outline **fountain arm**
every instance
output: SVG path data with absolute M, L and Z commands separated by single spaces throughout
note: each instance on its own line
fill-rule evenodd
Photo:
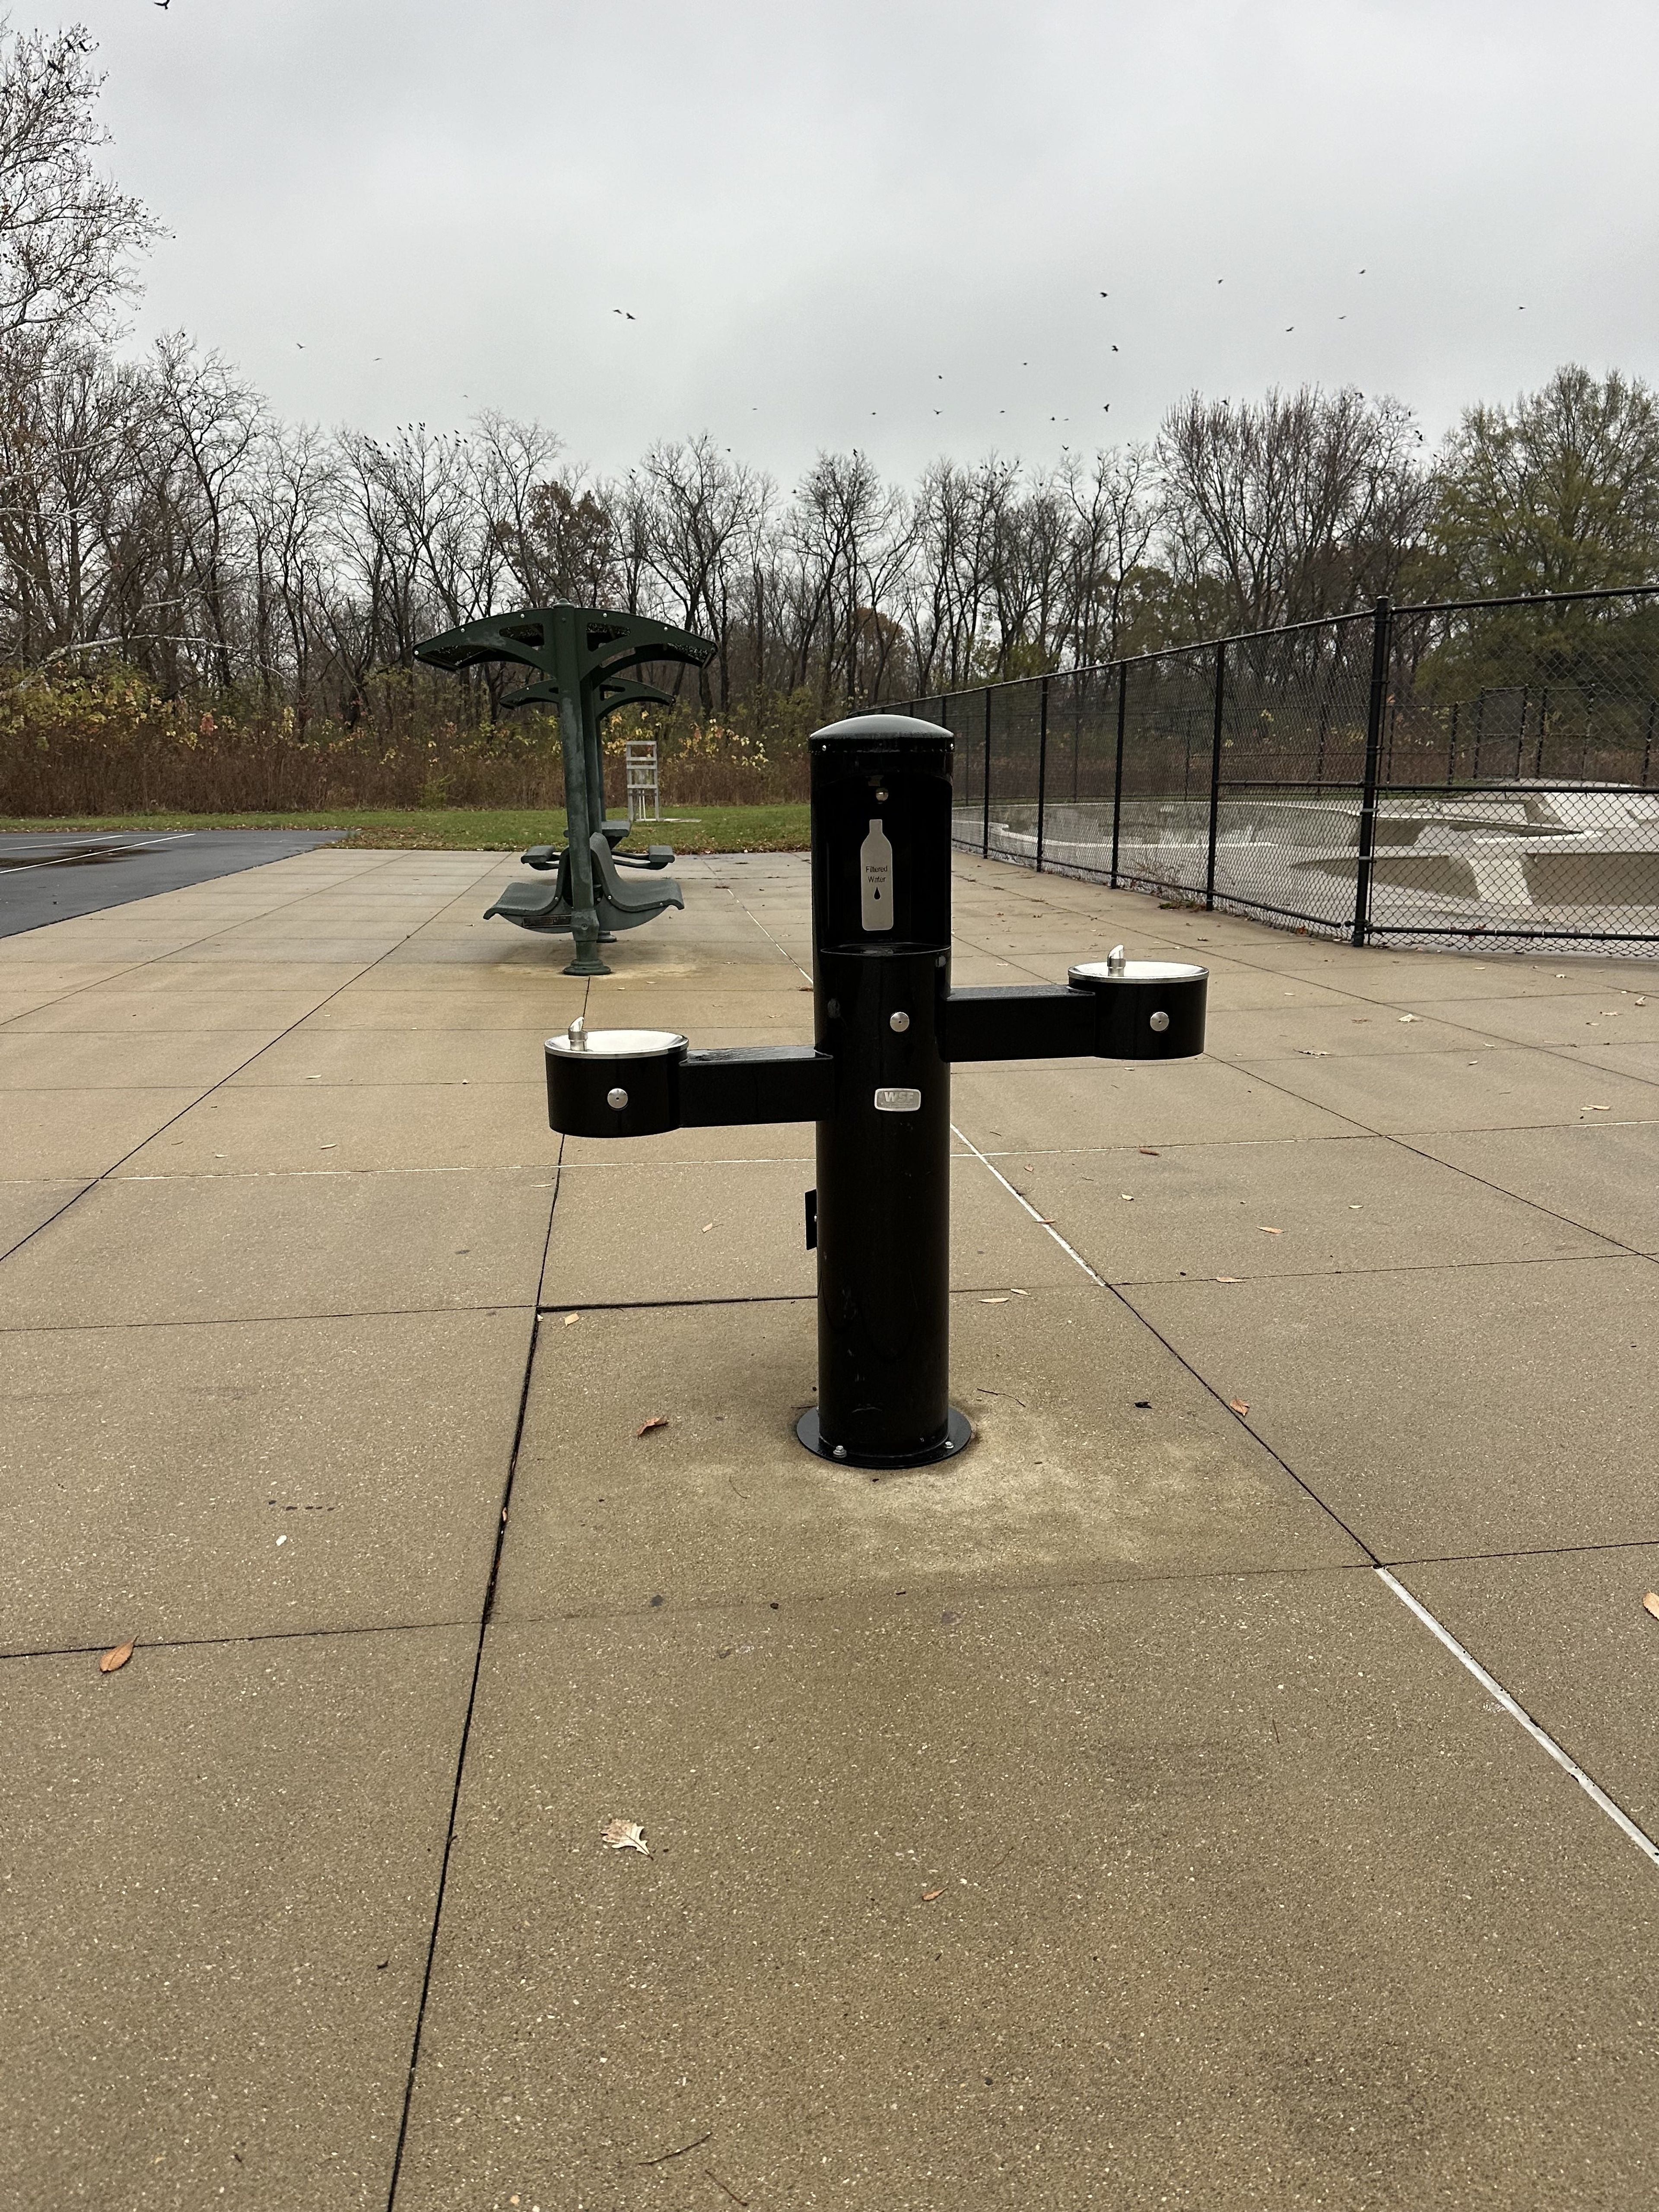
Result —
M 1115 1060 L 1158 1060 L 1194 1056 L 1204 1047 L 1207 970 L 1184 963 L 1126 961 L 1119 949 L 1107 961 L 1073 967 L 1068 985 L 948 990 L 942 998 L 939 1024 L 939 1056 L 949 1062 L 1079 1057 Z

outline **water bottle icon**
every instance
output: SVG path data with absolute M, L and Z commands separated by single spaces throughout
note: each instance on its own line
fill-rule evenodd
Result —
M 867 835 L 860 848 L 860 923 L 865 932 L 886 932 L 892 928 L 892 848 L 885 836 L 880 817 L 871 818 Z

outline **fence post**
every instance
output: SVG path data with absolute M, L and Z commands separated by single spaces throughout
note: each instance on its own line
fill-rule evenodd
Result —
M 1217 857 L 1221 760 L 1223 741 L 1226 647 L 1224 641 L 1216 646 L 1212 756 L 1210 781 L 1205 903 L 1207 910 L 1213 910 Z
M 1368 709 L 1364 781 L 1358 830 L 1355 907 L 1351 939 L 1354 945 L 1363 947 L 1369 939 L 1382 731 L 1386 703 L 1391 628 L 1390 601 L 1384 596 L 1376 601 L 1373 617 L 1371 678 Z
M 984 708 L 981 857 L 988 857 L 988 838 L 990 815 L 990 784 L 992 754 L 991 730 L 992 713 L 992 696 L 988 684 L 984 691 Z
M 1115 743 L 1115 759 L 1113 798 L 1110 888 L 1118 888 L 1118 878 L 1123 766 L 1125 748 L 1127 663 L 1120 663 Z
M 1046 772 L 1048 726 L 1049 693 L 1049 678 L 1043 676 L 1040 687 L 1036 848 L 1036 870 L 1042 872 L 1043 861 L 1046 801 Z

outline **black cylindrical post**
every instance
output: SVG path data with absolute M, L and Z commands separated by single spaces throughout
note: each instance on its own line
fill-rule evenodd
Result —
M 1127 663 L 1120 663 L 1118 670 L 1118 684 L 1109 884 L 1115 890 L 1118 885 L 1126 722 Z
M 983 749 L 981 857 L 988 857 L 992 754 L 992 692 L 988 685 L 983 694 Z
M 1036 867 L 1039 872 L 1042 870 L 1046 819 L 1047 763 L 1049 710 L 1049 678 L 1046 676 L 1041 679 L 1040 690 Z
M 1212 736 L 1209 790 L 1205 902 L 1206 908 L 1213 909 L 1219 822 L 1219 800 L 1225 700 L 1226 645 L 1223 641 L 1216 647 L 1212 708 Z
M 1355 905 L 1351 942 L 1363 947 L 1369 939 L 1383 714 L 1385 710 L 1391 636 L 1391 606 L 1386 596 L 1376 600 L 1372 618 L 1372 653 L 1360 815 L 1358 823 Z
M 897 714 L 862 716 L 817 732 L 810 741 L 817 1048 L 834 1060 L 830 1110 L 817 1122 L 819 1404 L 797 1425 L 801 1441 L 822 1456 L 873 1468 L 921 1465 L 961 1449 L 972 1431 L 948 1404 L 949 1072 L 940 1034 L 950 973 L 951 732 Z

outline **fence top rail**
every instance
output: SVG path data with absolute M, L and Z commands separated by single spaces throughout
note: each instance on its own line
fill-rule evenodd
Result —
M 1553 605 L 1570 602 L 1652 597 L 1659 593 L 1659 582 L 1619 587 L 1599 587 L 1565 592 L 1401 605 L 1391 611 L 1397 617 L 1521 607 Z
M 1198 640 L 1110 661 L 1048 671 L 1039 675 L 916 694 L 906 704 L 936 702 L 941 708 L 953 700 L 979 698 L 993 692 L 1048 683 L 1056 678 L 1107 676 L 1166 659 L 1193 653 L 1376 620 L 1376 606 L 1243 633 Z M 1534 606 L 1541 607 L 1571 602 L 1659 597 L 1659 582 L 1626 586 L 1589 588 L 1570 592 L 1387 605 L 1391 617 Z
M 1309 630 L 1328 629 L 1374 619 L 1373 611 L 1369 609 L 1346 614 L 1328 616 L 1264 630 L 1200 640 L 1155 649 L 1119 660 L 1052 670 L 1037 676 L 1004 679 L 947 691 L 934 690 L 915 695 L 910 704 L 931 700 L 942 707 L 953 700 L 981 697 L 989 692 L 1017 689 L 1062 678 L 1108 676 L 1167 659 L 1192 653 L 1214 653 L 1218 647 L 1237 645 Z

